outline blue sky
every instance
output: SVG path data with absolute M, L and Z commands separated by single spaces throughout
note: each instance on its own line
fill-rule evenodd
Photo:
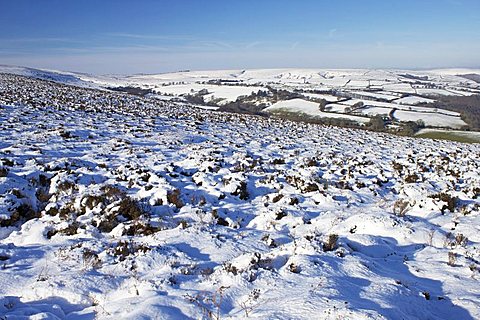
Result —
M 96 73 L 150 73 L 189 69 L 228 69 L 294 67 L 317 68 L 407 68 L 480 67 L 480 0 L 474 0 L 295 0 L 130 0 L 84 0 L 80 1 L 56 0 L 0 0 L 0 63 Z

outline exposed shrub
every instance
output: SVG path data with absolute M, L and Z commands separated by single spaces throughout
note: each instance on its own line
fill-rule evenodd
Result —
M 41 188 L 36 191 L 36 198 L 41 202 L 48 202 L 50 200 L 51 196 L 49 193 L 44 190 L 44 189 Z
M 224 291 L 230 287 L 225 287 L 221 286 L 215 293 L 202 292 L 195 295 L 186 294 L 185 297 L 192 303 L 201 309 L 204 316 L 204 318 L 211 320 L 220 320 L 220 313 L 224 296 Z
M 0 177 L 5 177 L 7 176 L 9 171 L 8 168 L 4 167 L 0 167 Z
M 0 226 L 3 227 L 13 226 L 19 222 L 24 222 L 35 218 L 39 218 L 40 217 L 40 213 L 35 211 L 30 205 L 26 204 L 23 204 L 16 208 L 15 208 L 11 214 L 9 219 L 1 220 L 0 222 Z
M 281 200 L 284 196 L 282 194 L 278 194 L 276 195 L 272 198 L 272 202 L 275 203 Z
M 453 252 L 451 250 L 448 254 L 448 260 L 447 264 L 452 267 L 455 266 L 456 262 L 456 254 Z
M 167 195 L 167 201 L 172 204 L 178 209 L 182 208 L 184 205 L 181 199 L 181 194 L 179 189 L 175 189 L 173 190 L 168 192 Z
M 82 204 L 87 208 L 91 210 L 101 203 L 105 203 L 105 196 L 93 195 L 86 195 L 82 200 Z
M 105 196 L 110 199 L 121 199 L 125 197 L 127 197 L 126 196 L 125 192 L 124 192 L 117 187 L 115 186 L 109 185 L 107 185 L 101 188 L 101 189 L 104 193 Z
M 415 173 L 412 174 L 405 177 L 405 182 L 408 183 L 414 183 L 418 181 L 419 181 L 420 177 Z
M 116 217 L 116 215 L 110 214 L 111 215 L 106 215 L 100 223 L 98 223 L 97 227 L 100 232 L 108 233 L 112 231 L 119 223 Z
M 74 222 L 70 224 L 66 227 L 66 228 L 58 230 L 49 230 L 46 235 L 47 238 L 49 239 L 58 233 L 58 234 L 62 234 L 67 236 L 71 236 L 77 234 L 79 226 L 81 225 L 78 222 Z
M 217 224 L 223 226 L 229 226 L 229 224 L 227 220 L 221 217 L 218 217 L 217 220 Z
M 396 216 L 404 217 L 409 210 L 410 209 L 408 201 L 402 199 L 398 199 L 394 204 L 394 206 L 393 210 Z
M 247 190 L 247 183 L 243 181 L 241 181 L 239 185 L 235 191 L 231 193 L 232 195 L 237 196 L 242 200 L 246 200 L 249 198 L 249 194 Z
M 296 197 L 290 197 L 289 205 L 297 205 L 299 203 L 299 199 Z
M 85 267 L 89 267 L 98 268 L 101 266 L 102 262 L 97 253 L 87 248 L 84 248 L 82 254 L 82 256 L 84 264 Z
M 44 174 L 40 174 L 38 180 L 39 183 L 41 187 L 46 187 L 50 186 L 51 181 L 52 180 L 45 175 Z
M 404 166 L 401 164 L 397 162 L 393 161 L 392 164 L 393 167 L 396 172 L 400 175 L 402 173 Z
M 124 198 L 120 201 L 119 206 L 118 212 L 124 217 L 128 220 L 133 220 L 137 219 L 146 213 L 145 211 L 139 203 L 135 200 L 129 197 L 125 197 L 127 198 Z
M 328 237 L 327 241 L 323 243 L 323 250 L 326 252 L 335 250 L 337 247 L 338 235 L 336 234 L 330 234 Z
M 124 261 L 128 256 L 134 254 L 138 252 L 142 252 L 144 253 L 150 250 L 150 248 L 145 245 L 141 244 L 134 243 L 133 241 L 119 241 L 113 249 L 113 255 L 119 258 L 120 261 Z
M 281 220 L 282 218 L 287 216 L 287 213 L 282 210 L 278 210 L 280 211 L 276 212 L 275 216 L 275 220 Z
M 25 196 L 19 189 L 15 188 L 10 191 L 12 195 L 13 195 L 17 198 L 20 199 L 25 198 Z
M 455 242 L 457 246 L 460 246 L 464 247 L 466 246 L 468 242 L 468 238 L 463 235 L 463 234 L 460 233 L 455 236 Z
M 472 189 L 473 195 L 474 193 L 473 199 L 480 197 L 480 187 L 474 187 L 476 188 L 472 188 Z
M 289 264 L 288 268 L 290 272 L 295 273 L 300 273 L 300 271 L 301 271 L 299 266 L 294 263 L 290 263 L 292 264 Z
M 302 178 L 294 176 L 286 176 L 286 181 L 304 193 L 318 191 L 319 189 L 318 185 L 316 183 L 303 180 Z
M 58 211 L 60 218 L 64 219 L 68 219 L 69 218 L 71 214 L 75 212 L 74 204 L 71 202 L 65 205 Z
M 285 164 L 285 160 L 281 158 L 277 158 L 272 160 L 272 164 L 276 165 L 280 165 Z
M 180 220 L 178 224 L 182 229 L 186 229 L 188 226 L 188 222 L 186 220 L 182 219 L 183 220 Z
M 59 214 L 59 211 L 57 207 L 50 207 L 49 209 L 45 211 L 46 214 L 52 216 L 57 216 L 55 215 Z
M 73 222 L 67 227 L 58 231 L 58 233 L 60 233 L 69 236 L 77 234 L 78 228 L 80 227 L 79 223 L 75 222 Z
M 310 192 L 318 191 L 319 189 L 318 185 L 315 183 L 309 183 L 305 185 L 303 189 L 303 192 L 307 193 Z
M 307 167 L 314 167 L 318 165 L 318 164 L 317 160 L 313 158 L 308 158 L 310 159 L 307 159 L 306 163 L 305 163 Z
M 429 292 L 427 291 L 423 291 L 422 294 L 426 300 L 430 300 L 431 296 Z
M 453 197 L 450 195 L 446 193 L 437 193 L 439 194 L 430 195 L 429 197 L 447 203 L 441 208 L 441 212 L 444 213 L 447 208 L 450 212 L 454 212 L 456 206 L 458 201 L 458 197 Z
M 235 266 L 228 262 L 226 262 L 223 266 L 224 270 L 228 273 L 233 273 L 231 274 L 236 275 L 240 272 L 239 271 L 236 266 Z
M 271 248 L 274 248 L 278 246 L 274 239 L 269 236 L 271 235 L 267 234 L 264 234 L 261 239 L 264 242 Z
M 62 182 L 57 185 L 57 189 L 58 191 L 67 193 L 71 192 L 76 189 L 76 187 L 75 183 L 67 180 Z
M 0 160 L 2 164 L 6 166 L 13 167 L 14 165 L 14 161 L 11 160 L 7 158 L 1 158 Z
M 124 235 L 133 236 L 145 236 L 153 234 L 161 230 L 161 228 L 155 227 L 148 223 L 143 223 L 137 222 L 130 226 L 124 231 Z
M 62 138 L 67 139 L 72 138 L 72 134 L 68 131 L 61 130 L 59 133 L 59 134 Z

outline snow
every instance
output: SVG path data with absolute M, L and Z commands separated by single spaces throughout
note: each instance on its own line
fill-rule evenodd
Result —
M 480 74 L 480 69 L 459 68 L 458 68 L 452 68 L 448 69 L 439 69 L 431 70 L 431 72 L 436 74 L 443 75 L 448 75 L 453 76 L 465 74 Z
M 355 110 L 356 113 L 360 113 L 372 116 L 378 114 L 382 115 L 389 114 L 392 110 L 396 109 L 394 116 L 398 121 L 415 121 L 422 120 L 427 126 L 440 127 L 448 127 L 457 129 L 467 125 L 461 118 L 459 113 L 438 108 L 420 107 L 409 105 L 399 105 L 392 103 L 373 101 L 358 99 L 350 99 L 341 103 L 350 107 L 360 102 L 364 104 L 362 108 Z
M 458 95 L 458 92 L 454 92 L 453 90 L 437 89 L 422 88 L 418 88 L 414 90 L 417 94 L 431 96 L 440 96 L 438 95 L 451 96 Z
M 342 104 L 336 103 L 332 103 L 327 105 L 326 104 L 325 110 L 330 112 L 334 112 L 345 113 L 345 109 L 350 107 L 350 106 Z
M 372 116 L 379 115 L 386 115 L 388 116 L 392 110 L 393 109 L 388 108 L 371 106 L 367 106 L 365 107 L 360 109 L 356 111 L 366 115 Z
M 205 96 L 206 100 L 211 100 L 217 98 L 223 99 L 226 102 L 231 102 L 236 101 L 238 97 L 251 95 L 253 91 L 256 93 L 260 90 L 268 91 L 269 90 L 262 87 L 246 86 L 227 86 L 200 84 L 188 84 L 183 85 L 177 85 L 161 86 L 154 91 L 164 94 L 171 94 L 178 95 L 193 94 L 197 93 L 202 90 L 206 90 L 210 93 Z
M 369 123 L 369 118 L 362 117 L 336 113 L 323 112 L 319 110 L 319 104 L 314 102 L 308 101 L 301 99 L 290 99 L 292 100 L 282 101 L 278 102 L 267 108 L 263 111 L 270 112 L 290 112 L 302 114 L 323 118 L 336 118 L 352 120 L 361 123 Z
M 480 145 L 402 137 L 386 134 L 199 109 L 182 104 L 103 91 L 63 86 L 27 78 L 0 74 L 0 168 L 0 316 L 7 319 L 209 319 L 341 319 L 480 319 L 480 232 Z M 295 99 L 275 103 L 268 111 L 290 111 L 322 116 L 333 114 L 319 112 L 318 103 Z M 378 76 L 382 71 L 328 71 L 317 77 Z M 269 77 L 279 71 L 236 72 L 232 77 L 260 76 Z M 398 109 L 395 113 L 412 119 L 418 112 Z M 296 81 L 295 74 L 282 71 L 282 81 Z M 434 114 L 430 117 L 440 122 L 456 117 Z M 210 73 L 185 73 L 181 76 L 202 77 Z M 308 76 L 307 70 L 297 75 Z
M 303 95 L 310 98 L 319 99 L 323 99 L 327 101 L 328 102 L 335 102 L 339 100 L 339 98 L 338 97 L 326 94 L 305 93 L 304 93 L 303 94 Z
M 440 127 L 461 128 L 467 125 L 460 117 L 456 117 L 452 116 L 435 113 L 425 113 L 413 111 L 396 110 L 393 116 L 401 121 L 416 121 L 420 119 L 424 122 L 426 126 Z
M 408 97 L 401 98 L 394 101 L 394 103 L 409 105 L 414 105 L 422 103 L 431 103 L 435 102 L 435 100 L 421 97 L 415 96 L 406 96 Z
M 399 98 L 399 94 L 392 93 L 378 92 L 358 91 L 353 91 L 355 92 L 351 92 L 351 93 L 362 96 L 363 97 L 369 97 L 377 99 L 381 99 L 389 101 L 391 101 Z
M 392 84 L 387 84 L 383 85 L 383 89 L 387 91 L 389 91 L 401 93 L 408 93 L 413 94 L 417 93 L 415 89 L 413 88 L 412 88 L 411 84 L 405 83 L 394 83 Z

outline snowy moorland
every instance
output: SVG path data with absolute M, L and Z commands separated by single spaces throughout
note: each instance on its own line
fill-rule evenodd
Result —
M 267 112 L 276 113 L 280 107 L 282 112 L 309 118 L 347 120 L 362 126 L 366 125 L 372 117 L 380 116 L 395 124 L 420 121 L 428 127 L 451 129 L 461 129 L 468 125 L 458 112 L 454 112 L 431 106 L 427 108 L 417 105 L 434 103 L 443 97 L 468 97 L 480 94 L 480 83 L 470 76 L 480 74 L 480 70 L 470 69 L 466 70 L 456 69 L 415 71 L 409 70 L 372 70 L 354 69 L 350 70 L 290 69 L 229 70 L 207 71 L 185 71 L 169 73 L 126 76 L 96 76 L 87 74 L 5 66 L 0 65 L 0 72 L 11 73 L 90 88 L 134 88 L 144 90 L 159 99 L 186 102 L 194 105 L 219 109 L 223 111 L 244 111 L 243 105 L 249 105 L 249 113 Z M 327 103 L 321 109 L 319 103 Z
M 199 109 L 184 104 L 59 84 L 19 76 L 1 75 L 0 90 L 0 316 L 7 319 L 289 319 L 480 319 L 480 145 L 402 137 L 386 134 Z

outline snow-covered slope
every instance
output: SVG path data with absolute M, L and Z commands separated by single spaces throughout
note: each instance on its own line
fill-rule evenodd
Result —
M 7 318 L 54 319 L 461 319 L 480 319 L 480 209 L 480 145 L 399 137 L 391 135 L 202 110 L 135 97 L 20 78 L 1 78 L 0 137 L 0 315 Z M 15 102 L 23 93 L 38 97 Z
M 13 66 L 4 65 L 0 65 L 0 73 L 5 73 L 21 75 L 54 82 L 73 85 L 85 87 L 89 87 L 98 88 L 99 86 L 94 84 L 92 80 L 96 78 L 96 77 L 91 76 L 84 74 L 70 72 L 51 70 L 30 68 Z
M 428 112 L 415 112 L 415 105 L 421 103 L 432 103 L 443 96 L 469 96 L 480 93 L 480 83 L 462 76 L 466 74 L 480 77 L 478 70 L 453 69 L 424 71 L 400 70 L 377 70 L 355 69 L 334 70 L 316 69 L 269 69 L 245 70 L 187 71 L 159 74 L 123 76 L 95 76 L 86 74 L 16 67 L 0 66 L 0 72 L 14 73 L 63 83 L 95 88 L 128 87 L 147 89 L 161 99 L 185 99 L 193 95 L 198 97 L 192 103 L 218 108 L 240 100 L 246 96 L 254 95 L 246 103 L 250 105 L 266 107 L 271 106 L 277 102 L 287 104 L 289 99 L 283 96 L 281 101 L 275 98 L 272 90 L 286 91 L 296 95 L 301 94 L 309 102 L 317 102 L 323 99 L 336 104 L 330 106 L 334 113 L 327 116 L 344 119 L 353 117 L 344 107 L 361 101 L 366 108 L 356 110 L 355 119 L 364 122 L 362 117 L 388 114 L 398 108 L 414 112 L 399 112 L 399 116 L 391 119 L 400 122 L 422 120 L 427 126 L 458 129 L 468 125 L 458 116 L 450 117 L 447 110 L 429 108 Z M 260 90 L 264 94 L 255 96 Z M 305 114 L 313 115 L 311 111 Z M 322 116 L 315 112 L 315 116 Z

